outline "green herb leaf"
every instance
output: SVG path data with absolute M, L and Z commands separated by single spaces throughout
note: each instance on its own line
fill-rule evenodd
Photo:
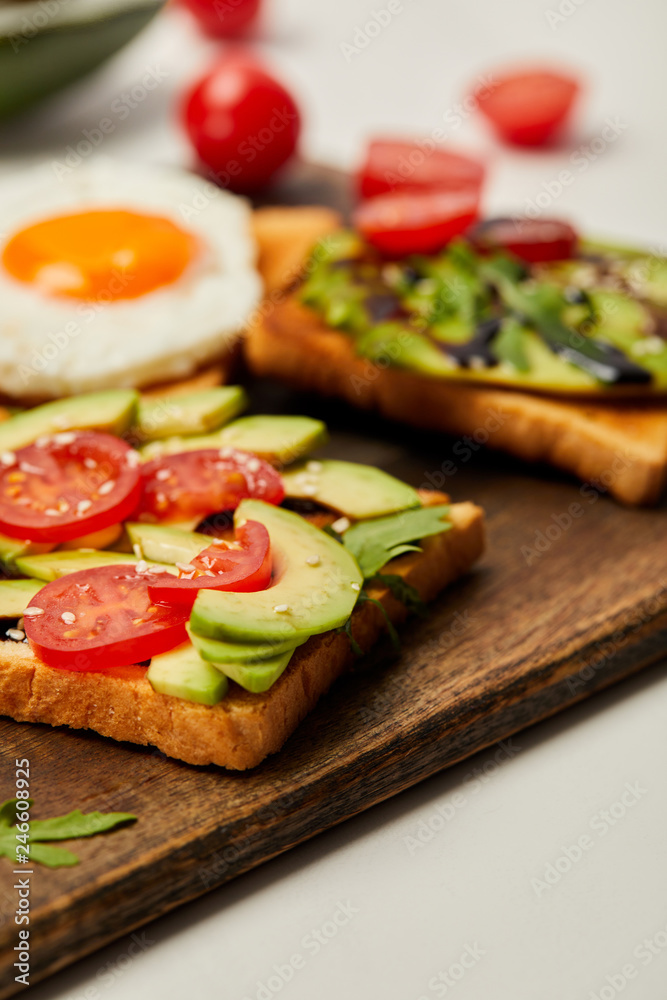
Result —
M 388 587 L 395 598 L 405 605 L 409 611 L 418 615 L 424 618 L 428 613 L 427 606 L 422 600 L 417 590 L 402 577 L 395 574 L 384 574 L 378 573 L 371 582 L 378 581 Z
M 109 831 L 119 826 L 137 819 L 135 815 L 127 813 L 109 813 L 93 812 L 85 815 L 78 809 L 66 815 L 45 820 L 30 821 L 26 839 L 31 863 L 39 863 L 52 867 L 56 867 L 77 864 L 79 860 L 77 856 L 64 849 L 45 846 L 44 841 L 55 841 L 92 836 Z M 16 854 L 17 845 L 23 842 L 16 840 L 20 831 L 16 829 L 16 798 L 3 803 L 0 807 L 0 856 L 6 856 L 15 863 L 18 861 Z M 28 800 L 32 806 L 32 800 Z
M 391 642 L 396 651 L 400 651 L 401 646 L 398 634 L 385 608 L 380 601 L 369 596 L 366 591 L 362 590 L 359 595 L 358 602 L 359 604 L 367 602 L 371 603 L 377 607 L 383 615 Z
M 449 506 L 445 505 L 415 508 L 387 516 L 358 522 L 349 528 L 343 535 L 343 544 L 356 559 L 366 579 L 372 578 L 393 558 L 408 551 L 420 551 L 414 542 L 450 529 L 452 523 L 443 519 L 449 514 Z
M 362 649 L 353 636 L 351 628 L 351 616 L 345 623 L 337 629 L 337 631 L 345 634 L 348 638 L 353 652 L 356 657 L 360 657 L 364 654 Z
M 78 856 L 66 849 L 57 847 L 52 847 L 47 844 L 41 843 L 30 844 L 30 863 L 39 863 L 51 868 L 77 865 L 80 862 Z
M 127 813 L 109 813 L 93 812 L 85 815 L 78 809 L 64 816 L 45 820 L 38 820 L 30 822 L 30 841 L 54 841 L 93 836 L 113 829 L 121 825 L 137 819 L 135 815 Z

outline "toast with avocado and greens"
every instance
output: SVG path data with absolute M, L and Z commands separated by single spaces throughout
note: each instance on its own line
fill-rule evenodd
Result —
M 255 374 L 280 378 L 298 387 L 330 395 L 418 427 L 465 435 L 533 462 L 550 462 L 630 504 L 656 503 L 667 479 L 667 259 L 636 250 L 583 241 L 570 259 L 527 263 L 500 247 L 478 250 L 472 240 L 457 239 L 437 255 L 385 261 L 351 231 L 340 229 L 321 239 L 302 268 L 302 277 L 275 307 L 252 325 L 245 342 L 246 357 Z M 290 243 L 289 210 L 284 210 L 284 247 Z
M 87 728 L 117 740 L 154 745 L 168 755 L 193 764 L 215 764 L 235 770 L 252 767 L 277 750 L 329 686 L 387 631 L 395 639 L 395 624 L 471 568 L 483 549 L 483 514 L 471 503 L 450 504 L 445 494 L 417 490 L 376 468 L 309 455 L 327 439 L 322 422 L 299 416 L 240 416 L 246 396 L 235 386 L 185 396 L 162 422 L 150 399 L 128 390 L 70 398 L 22 412 L 0 424 L 0 615 L 0 713 L 19 721 Z

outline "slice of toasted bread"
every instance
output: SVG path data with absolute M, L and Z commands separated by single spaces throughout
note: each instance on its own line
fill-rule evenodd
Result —
M 355 405 L 379 410 L 383 415 L 415 426 L 473 437 L 476 442 L 507 451 L 529 461 L 545 461 L 570 472 L 630 505 L 656 503 L 667 480 L 667 403 L 605 403 L 564 400 L 513 390 L 463 384 L 380 366 L 356 355 L 351 338 L 325 326 L 315 312 L 301 305 L 296 294 L 288 295 L 250 329 L 244 345 L 248 363 L 255 374 L 280 378 L 297 387 L 344 399 Z
M 101 673 L 79 673 L 49 668 L 34 656 L 27 644 L 7 641 L 0 644 L 0 713 L 18 721 L 35 722 L 94 731 L 117 740 L 156 746 L 169 756 L 194 764 L 216 764 L 236 771 L 254 767 L 269 754 L 277 751 L 329 686 L 355 662 L 350 642 L 345 634 L 333 631 L 313 637 L 295 652 L 286 671 L 265 694 L 252 694 L 231 683 L 228 695 L 212 708 L 155 692 L 145 677 L 145 669 L 130 667 L 112 676 Z M 423 541 L 423 551 L 402 556 L 391 563 L 391 570 L 415 587 L 424 601 L 432 600 L 442 588 L 467 572 L 482 552 L 484 543 L 483 512 L 470 502 L 451 505 L 452 529 Z M 386 625 L 380 610 L 368 601 L 353 612 L 352 632 L 363 651 L 371 648 Z M 406 609 L 385 587 L 372 587 L 369 593 L 383 604 L 393 623 L 406 618 Z M 421 494 L 425 503 L 446 502 L 444 495 L 434 492 Z

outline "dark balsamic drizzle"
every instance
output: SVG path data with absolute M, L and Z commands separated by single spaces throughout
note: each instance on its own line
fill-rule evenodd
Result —
M 463 368 L 471 368 L 476 364 L 482 367 L 495 367 L 498 363 L 498 359 L 491 349 L 491 344 L 500 330 L 501 322 L 499 318 L 490 318 L 480 322 L 477 326 L 473 337 L 464 343 L 452 344 L 434 340 L 439 349 Z

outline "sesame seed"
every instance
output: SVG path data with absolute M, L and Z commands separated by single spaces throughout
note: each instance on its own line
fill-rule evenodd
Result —
M 16 461 L 16 456 L 14 452 L 10 451 L 3 451 L 0 455 L 0 463 L 5 466 L 9 466 L 13 465 Z
M 84 466 L 89 469 L 93 469 L 97 468 L 97 462 L 94 458 L 86 457 L 84 460 Z
M 88 499 L 83 499 L 77 503 L 76 513 L 82 514 L 89 510 L 92 506 L 92 501 Z
M 128 467 L 133 468 L 137 468 L 141 461 L 141 458 L 138 452 L 134 450 L 130 450 L 126 456 L 126 463 Z
M 114 488 L 116 484 L 114 480 L 108 480 L 99 487 L 98 491 L 101 496 L 108 495 Z
M 323 467 L 321 462 L 313 460 L 307 463 L 306 467 L 307 471 L 311 473 L 318 474 L 322 471 Z
M 6 635 L 11 639 L 15 641 L 23 641 L 25 638 L 25 633 L 19 629 L 11 628 L 7 630 Z
M 261 467 L 261 463 L 258 458 L 252 457 L 246 464 L 247 469 L 251 472 L 257 472 Z
M 39 616 L 44 614 L 44 609 L 36 606 L 28 606 L 24 611 L 24 616 L 28 615 L 29 616 Z
M 345 532 L 350 526 L 350 520 L 346 517 L 340 517 L 335 521 L 331 525 L 332 529 L 337 533 L 341 534 Z
M 320 557 L 317 555 L 313 555 L 306 558 L 306 564 L 313 567 L 319 566 L 321 561 Z
M 56 509 L 51 508 L 47 508 L 43 511 L 46 516 L 54 517 L 60 516 L 60 511 Z
M 190 564 L 176 562 L 176 568 L 185 573 L 195 572 L 195 567 Z
M 146 573 L 148 570 L 148 564 L 144 559 L 140 559 L 136 565 L 136 572 L 140 575 Z
M 134 554 L 138 559 L 142 559 L 143 553 L 141 547 L 139 543 L 134 543 L 132 547 Z
M 307 483 L 302 486 L 302 493 L 306 496 L 315 496 L 318 492 L 319 488 L 317 484 L 313 483 Z
M 76 615 L 72 612 L 66 611 L 61 614 L 61 620 L 66 624 L 71 625 L 75 623 L 76 619 Z
M 361 588 L 360 584 L 354 582 L 352 583 L 351 584 L 351 588 L 355 591 L 359 592 Z
M 155 478 L 160 481 L 164 481 L 170 478 L 171 472 L 170 468 L 162 468 L 157 470 L 155 474 Z
M 54 435 L 53 440 L 56 444 L 65 446 L 73 443 L 76 439 L 76 434 L 70 430 L 66 432 L 60 433 Z
M 274 606 L 273 610 L 277 613 L 284 613 L 289 611 L 289 605 L 285 604 L 281 604 Z

